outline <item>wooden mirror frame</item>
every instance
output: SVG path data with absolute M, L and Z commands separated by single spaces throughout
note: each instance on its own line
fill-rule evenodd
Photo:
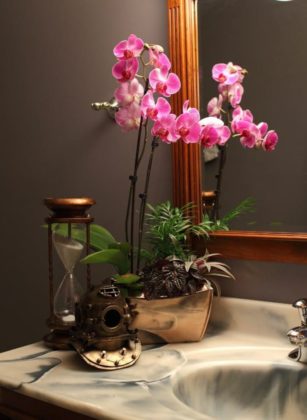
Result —
M 182 85 L 179 93 L 172 98 L 172 107 L 175 114 L 180 114 L 185 100 L 190 99 L 190 105 L 199 109 L 200 102 L 199 93 L 198 33 L 197 0 L 168 0 L 169 45 L 173 71 L 180 77 Z M 210 252 L 220 252 L 225 258 L 298 263 L 307 264 L 307 233 L 265 232 L 232 230 L 227 232 L 221 231 L 211 234 L 211 239 L 209 244 Z M 186 144 L 179 142 L 172 146 L 172 167 L 173 201 L 176 206 L 181 206 L 189 201 L 196 204 L 194 217 L 196 222 L 200 222 L 202 215 L 202 174 L 201 149 L 199 145 Z M 199 253 L 209 245 L 203 240 L 197 240 L 195 244 Z

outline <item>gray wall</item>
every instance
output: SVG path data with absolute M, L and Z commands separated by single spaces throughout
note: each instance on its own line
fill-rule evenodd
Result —
M 111 97 L 116 84 L 111 75 L 111 68 L 114 62 L 112 52 L 113 46 L 133 32 L 147 41 L 167 46 L 167 9 L 165 0 L 0 0 L 0 28 L 1 73 L 0 82 L 1 102 L 1 156 L 0 175 L 2 208 L 1 212 L 0 325 L 1 334 L 0 351 L 39 340 L 46 331 L 45 322 L 48 315 L 47 248 L 46 232 L 41 226 L 47 213 L 42 204 L 42 198 L 49 196 L 91 196 L 98 201 L 92 212 L 97 222 L 110 229 L 118 239 L 123 239 L 123 224 L 128 188 L 128 176 L 131 172 L 135 141 L 135 134 L 122 134 L 119 128 L 102 113 L 96 113 L 90 109 L 90 103 L 99 100 L 107 100 Z M 152 176 L 150 201 L 154 203 L 171 198 L 170 148 L 163 144 L 158 150 Z M 102 276 L 104 271 L 96 270 L 96 283 Z

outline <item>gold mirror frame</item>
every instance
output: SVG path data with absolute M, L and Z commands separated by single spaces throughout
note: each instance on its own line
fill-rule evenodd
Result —
M 172 98 L 172 108 L 177 115 L 181 113 L 184 101 L 189 99 L 191 106 L 199 108 L 200 103 L 199 94 L 198 31 L 197 8 L 197 0 L 168 0 L 169 45 L 173 71 L 180 77 L 182 85 L 180 92 Z M 219 252 L 226 258 L 297 263 L 307 264 L 307 233 L 267 232 L 241 231 L 233 230 L 228 232 L 218 232 L 211 234 L 210 252 Z M 172 145 L 172 167 L 173 201 L 176 206 L 181 206 L 189 201 L 196 204 L 194 217 L 196 222 L 200 221 L 202 216 L 202 175 L 201 150 L 199 145 L 187 145 L 182 142 Z M 197 240 L 195 244 L 199 253 L 209 245 L 203 240 Z

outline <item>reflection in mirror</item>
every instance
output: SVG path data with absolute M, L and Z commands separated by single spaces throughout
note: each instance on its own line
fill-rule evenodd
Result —
M 242 108 L 252 110 L 256 122 L 266 121 L 279 134 L 279 142 L 274 152 L 265 152 L 253 149 L 243 149 L 238 138 L 229 140 L 221 194 L 221 216 L 225 215 L 240 202 L 248 197 L 255 199 L 255 212 L 241 216 L 231 224 L 231 229 L 282 231 L 307 231 L 307 196 L 306 192 L 307 174 L 307 135 L 304 108 L 307 91 L 306 75 L 307 63 L 307 50 L 304 46 L 307 35 L 307 2 L 303 0 L 284 2 L 273 0 L 198 0 L 198 7 L 201 117 L 207 117 L 207 103 L 212 97 L 217 96 L 217 83 L 210 78 L 213 64 L 233 62 L 249 70 L 244 80 L 245 93 L 242 100 Z M 218 171 L 218 157 L 205 164 L 203 190 L 210 191 L 216 188 L 215 176 Z

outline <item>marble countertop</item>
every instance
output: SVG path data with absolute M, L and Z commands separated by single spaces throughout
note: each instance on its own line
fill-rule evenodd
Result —
M 192 369 L 197 370 L 209 364 L 210 366 L 235 361 L 242 363 L 255 363 L 260 360 L 272 365 L 280 363 L 298 372 L 306 371 L 306 366 L 288 359 L 287 356 L 292 347 L 288 340 L 286 334 L 289 329 L 299 324 L 298 314 L 290 305 L 230 298 L 215 298 L 212 317 L 205 337 L 202 342 L 154 346 L 145 346 L 140 358 L 135 365 L 129 368 L 110 372 L 100 371 L 86 365 L 75 351 L 54 351 L 49 349 L 42 343 L 36 343 L 0 354 L 0 385 L 16 392 L 95 418 L 143 420 L 155 418 L 162 420 L 175 420 L 217 418 L 224 418 L 205 414 L 191 408 L 178 398 L 178 388 L 174 391 L 179 380 Z

